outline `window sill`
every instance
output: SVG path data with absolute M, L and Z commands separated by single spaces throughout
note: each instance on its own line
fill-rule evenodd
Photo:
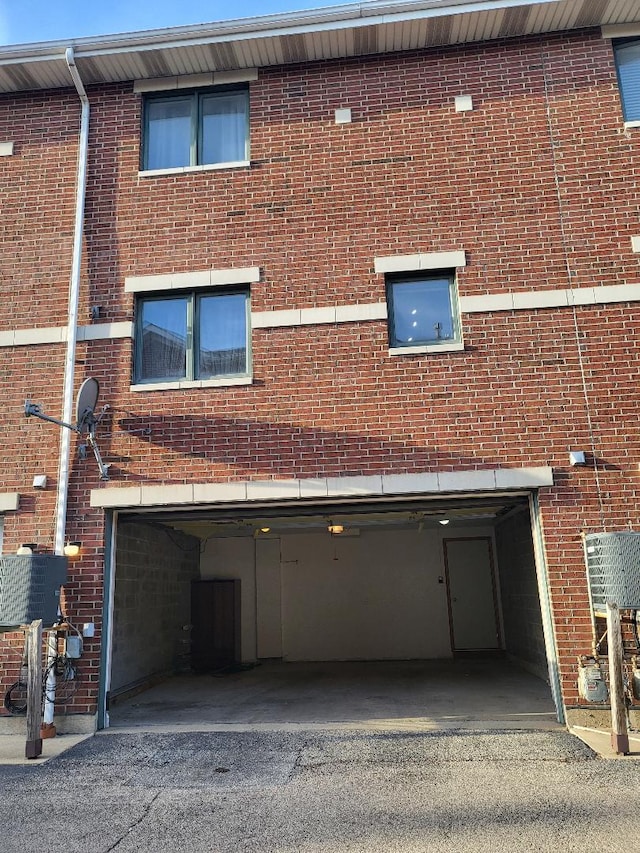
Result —
M 206 171 L 228 169 L 233 169 L 246 168 L 250 167 L 250 160 L 244 160 L 242 161 L 235 161 L 220 163 L 160 169 L 146 170 L 141 170 L 137 173 L 139 177 L 149 177 Z
M 210 379 L 196 380 L 187 380 L 164 382 L 135 384 L 130 386 L 130 392 L 136 392 L 174 390 L 187 390 L 200 388 L 217 387 L 227 387 L 252 384 L 253 380 L 253 376 L 242 376 L 238 377 L 222 377 Z
M 636 128 L 640 128 L 640 120 L 636 120 L 632 121 L 624 122 L 624 128 L 627 129 Z
M 412 346 L 394 347 L 389 347 L 389 355 L 395 356 L 402 355 L 408 355 L 430 353 L 451 352 L 464 351 L 464 342 L 448 342 L 440 344 Z

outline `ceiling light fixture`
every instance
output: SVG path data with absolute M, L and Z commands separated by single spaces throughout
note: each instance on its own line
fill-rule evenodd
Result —
M 450 520 L 451 519 L 445 518 L 439 519 L 439 521 L 440 525 L 445 525 L 449 524 Z

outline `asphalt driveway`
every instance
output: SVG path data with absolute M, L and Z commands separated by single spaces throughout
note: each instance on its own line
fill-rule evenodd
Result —
M 90 853 L 141 851 L 249 851 L 326 852 L 453 851 L 609 851 L 614 837 L 617 849 L 637 849 L 637 816 L 638 764 L 600 760 L 584 744 L 564 731 L 469 730 L 417 733 L 298 730 L 294 732 L 102 733 L 44 764 L 0 768 L 2 853 L 35 849 Z

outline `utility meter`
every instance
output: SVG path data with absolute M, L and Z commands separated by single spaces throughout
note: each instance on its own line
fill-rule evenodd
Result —
M 608 698 L 608 692 L 606 683 L 603 676 L 601 668 L 598 662 L 595 658 L 581 659 L 579 661 L 578 689 L 580 696 L 588 702 L 599 703 L 606 703 Z

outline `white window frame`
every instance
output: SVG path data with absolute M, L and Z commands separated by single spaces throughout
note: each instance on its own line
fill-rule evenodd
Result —
M 451 276 L 453 283 L 451 291 L 451 309 L 454 321 L 455 339 L 450 339 L 437 343 L 425 343 L 414 346 L 410 345 L 395 346 L 389 345 L 389 355 L 409 355 L 435 352 L 460 351 L 465 350 L 462 332 L 460 301 L 458 294 L 456 273 L 457 269 L 466 266 L 466 251 L 461 249 L 447 251 L 426 252 L 404 255 L 374 257 L 374 271 L 379 274 L 384 274 L 387 285 L 387 302 L 389 306 L 389 283 L 395 281 L 412 278 L 416 279 L 433 277 L 441 275 Z M 388 312 L 389 341 L 393 341 L 391 310 Z
M 640 88 L 640 36 L 631 36 L 626 38 L 613 40 L 613 46 L 620 99 L 625 126 L 630 127 L 640 126 L 640 96 L 636 95 L 632 107 L 628 102 L 632 92 Z M 619 52 L 626 48 L 635 48 L 637 55 L 633 60 L 633 69 L 631 73 L 625 72 L 624 80 L 622 75 L 619 60 Z
M 459 303 L 457 290 L 455 270 L 447 270 L 416 273 L 387 275 L 386 280 L 388 315 L 389 352 L 394 355 L 459 350 L 464 348 L 462 340 Z M 449 301 L 449 314 L 451 323 L 452 337 L 438 339 L 435 333 L 433 338 L 425 339 L 420 339 L 410 343 L 400 343 L 396 336 L 396 313 L 394 303 L 394 288 L 399 285 L 405 285 L 409 287 L 430 282 L 447 282 Z
M 217 169 L 249 165 L 250 124 L 249 113 L 249 91 L 247 83 L 246 84 L 220 85 L 203 88 L 168 90 L 153 90 L 144 94 L 142 129 L 141 161 L 141 174 L 167 174 L 206 169 Z M 228 97 L 235 94 L 244 101 L 245 123 L 245 131 L 243 156 L 239 159 L 207 162 L 202 159 L 202 106 L 205 98 Z M 149 107 L 152 103 L 176 101 L 177 100 L 189 101 L 191 106 L 191 126 L 189 143 L 190 157 L 189 164 L 177 166 L 171 165 L 155 165 L 149 168 L 148 159 L 149 135 Z
M 136 304 L 136 321 L 134 331 L 134 383 L 131 390 L 155 390 L 240 384 L 249 384 L 251 380 L 251 323 L 250 288 L 248 284 L 227 287 L 197 288 L 186 290 L 161 289 L 157 292 L 141 291 Z M 245 370 L 237 373 L 222 374 L 202 378 L 197 375 L 197 364 L 199 356 L 199 318 L 198 303 L 204 297 L 221 297 L 230 294 L 243 294 L 245 298 L 245 314 L 246 318 L 245 335 Z M 146 379 L 142 377 L 142 305 L 146 302 L 155 302 L 168 301 L 174 299 L 186 299 L 187 323 L 185 365 L 185 374 L 180 377 L 153 377 Z

